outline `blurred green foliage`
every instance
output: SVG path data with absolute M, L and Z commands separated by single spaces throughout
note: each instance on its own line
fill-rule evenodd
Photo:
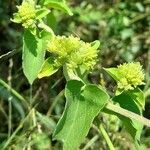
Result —
M 0 54 L 2 54 L 19 47 L 21 45 L 21 41 L 20 37 L 22 33 L 19 26 L 17 27 L 11 23 L 10 18 L 12 16 L 12 12 L 16 9 L 15 6 L 18 2 L 19 1 L 11 0 L 13 1 L 9 0 L 1 0 L 0 3 L 0 35 L 1 33 L 0 40 Z M 14 44 L 15 43 L 17 44 Z

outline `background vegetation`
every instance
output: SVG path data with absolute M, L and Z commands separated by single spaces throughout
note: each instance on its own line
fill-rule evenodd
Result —
M 38 124 L 36 128 L 30 128 L 29 124 L 27 103 L 29 101 L 30 87 L 26 79 L 23 74 L 21 66 L 21 62 L 22 38 L 23 30 L 21 26 L 10 22 L 13 12 L 16 11 L 16 5 L 18 5 L 22 2 L 18 0 L 2 0 L 0 3 L 0 119 L 0 143 L 2 143 L 6 140 L 12 138 L 11 134 L 18 130 L 11 141 L 8 141 L 9 149 L 20 150 L 20 148 L 28 149 L 29 142 L 32 149 L 54 149 L 59 150 L 61 143 L 55 141 L 51 141 L 51 135 L 54 128 L 63 111 L 65 102 L 63 91 L 65 83 L 65 80 L 62 75 L 62 70 L 60 70 L 51 77 L 38 80 L 34 83 L 32 95 L 37 112 L 35 118 L 37 120 Z M 100 83 L 106 86 L 111 94 L 114 89 L 114 83 L 110 82 L 109 77 L 105 76 L 101 69 L 103 67 L 110 67 L 115 66 L 123 62 L 140 61 L 145 71 L 146 79 L 146 84 L 140 88 L 144 90 L 146 101 L 145 111 L 143 112 L 145 117 L 150 119 L 150 0 L 130 0 L 132 1 L 110 0 L 106 1 L 100 0 L 70 0 L 69 3 L 74 15 L 71 17 L 65 14 L 52 10 L 53 12 L 48 23 L 54 30 L 56 34 L 62 35 L 63 34 L 68 35 L 72 34 L 78 36 L 85 41 L 93 41 L 97 39 L 101 41 L 101 48 L 99 57 L 99 61 L 93 72 L 89 76 L 89 80 L 94 83 L 98 84 Z M 121 150 L 133 149 L 132 141 L 130 137 L 126 132 L 120 121 L 115 117 L 109 116 L 105 114 L 102 114 L 96 118 L 101 120 L 108 133 L 116 149 Z M 90 149 L 96 150 L 101 149 L 103 150 L 108 149 L 107 145 L 102 136 L 93 125 L 85 141 L 81 146 L 82 149 Z M 143 150 L 148 150 L 150 147 L 150 128 L 145 127 L 141 136 Z M 10 101 L 12 101 L 12 107 L 10 102 Z

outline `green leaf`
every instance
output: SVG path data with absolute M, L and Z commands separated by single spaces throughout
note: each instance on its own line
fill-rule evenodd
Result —
M 21 23 L 22 20 L 21 19 L 18 13 L 14 13 L 13 15 L 13 19 L 9 19 L 13 22 L 16 23 Z
M 119 115 L 119 117 L 125 126 L 127 130 L 133 138 L 135 143 L 136 149 L 140 149 L 140 144 L 139 146 L 140 140 L 140 136 L 142 131 L 143 125 L 140 123 L 132 119 Z M 113 101 L 119 103 L 119 105 L 123 108 L 138 114 L 141 115 L 142 115 L 142 111 L 141 109 L 136 103 L 131 95 L 130 93 L 130 95 L 126 92 L 124 92 L 118 96 L 115 96 L 113 99 Z
M 49 14 L 50 10 L 45 8 L 43 8 L 39 9 L 36 13 L 36 19 L 40 19 L 44 17 Z
M 26 30 L 24 34 L 23 41 L 23 69 L 24 73 L 28 80 L 31 85 L 35 79 L 36 79 L 39 72 L 44 61 L 46 40 L 50 35 L 49 33 L 49 36 L 43 32 L 41 34 L 41 38 L 39 38 L 35 36 L 28 30 Z
M 91 43 L 91 44 L 93 48 L 98 49 L 100 45 L 100 41 L 97 40 Z
M 45 0 L 44 3 L 44 5 L 48 7 L 49 8 L 54 8 L 65 12 L 69 14 L 69 15 L 73 15 L 70 9 L 67 5 L 65 1 L 66 0 Z
M 135 90 L 131 90 L 127 91 L 127 93 L 135 102 L 139 108 L 140 110 L 142 108 L 144 111 L 145 107 L 145 102 L 144 93 L 138 88 L 133 89 Z
M 50 40 L 51 40 L 52 36 L 53 35 L 49 32 L 44 30 L 42 31 L 41 31 L 40 35 L 40 39 L 42 43 L 42 46 L 44 50 L 47 49 L 47 41 Z
M 104 69 L 114 80 L 119 81 L 119 80 L 121 77 L 120 73 L 119 73 L 117 68 L 104 68 Z
M 53 31 L 56 31 L 57 23 L 56 18 L 53 12 L 52 10 L 52 12 L 48 14 L 46 18 L 47 24 L 50 28 L 52 28 Z
M 57 72 L 58 68 L 55 67 L 54 63 L 54 59 L 51 57 L 49 57 L 49 58 L 45 60 L 44 65 L 43 63 L 42 68 L 38 75 L 38 78 L 46 77 L 50 76 L 56 72 Z
M 84 85 L 83 82 L 76 80 L 71 80 L 67 82 L 67 85 L 65 89 L 65 95 L 67 100 L 64 112 L 62 116 L 57 125 L 56 129 L 54 133 L 54 137 L 55 139 L 63 141 L 64 145 L 64 150 L 76 150 L 83 141 L 86 136 L 87 135 L 93 121 L 93 120 L 98 114 L 108 101 L 109 97 L 106 93 L 95 85 Z

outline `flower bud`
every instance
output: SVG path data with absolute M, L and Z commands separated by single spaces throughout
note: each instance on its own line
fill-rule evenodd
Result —
M 34 25 L 34 21 L 36 17 L 36 11 L 34 5 L 35 4 L 30 3 L 27 1 L 23 1 L 22 5 L 18 6 L 17 5 L 18 11 L 18 13 L 21 19 L 22 25 L 26 28 L 30 27 Z
M 118 84 L 118 88 L 121 89 L 127 90 L 131 90 L 135 88 L 139 85 L 140 85 L 144 84 L 143 79 L 144 81 L 144 74 L 142 68 L 142 67 L 139 62 L 132 62 L 130 63 L 125 63 L 121 65 L 120 65 L 116 68 L 118 68 L 118 71 L 120 75 L 122 78 L 119 79 Z

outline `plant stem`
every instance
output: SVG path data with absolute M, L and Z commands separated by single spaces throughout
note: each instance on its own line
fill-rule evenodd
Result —
M 150 127 L 150 120 L 145 118 L 144 117 L 132 112 L 127 110 L 115 105 L 110 102 L 104 107 L 107 109 L 116 113 L 120 114 L 124 116 L 135 120 L 142 123 L 142 124 L 147 126 Z M 66 80 L 73 79 L 80 80 L 77 78 L 80 78 L 75 76 L 75 74 L 73 77 L 73 73 L 69 74 L 69 73 L 66 66 L 63 68 L 63 69 L 66 79 Z
M 31 110 L 32 104 L 32 85 L 30 85 L 30 89 L 29 98 L 29 104 Z
M 6 149 L 9 144 L 18 132 L 23 126 L 23 125 L 26 120 L 30 115 L 30 113 L 33 111 L 31 110 L 25 118 L 21 121 L 19 125 L 13 133 L 5 143 L 3 147 L 3 150 Z
M 9 111 L 8 124 L 8 139 L 10 137 L 12 128 L 12 102 L 11 104 L 12 97 L 10 95 L 9 100 Z
M 56 36 L 55 35 L 52 29 L 48 26 L 41 20 L 40 19 L 40 24 L 39 22 L 38 27 L 43 29 L 52 34 L 52 37 Z
M 124 116 L 135 120 L 143 124 L 144 125 L 145 125 L 149 127 L 150 127 L 150 120 L 143 117 L 137 114 L 122 108 L 119 106 L 117 106 L 113 104 L 110 102 L 106 105 L 106 107 L 105 108 L 116 113 L 120 114 Z
M 0 85 L 1 85 L 5 88 L 10 91 L 11 94 L 19 100 L 23 102 L 25 104 L 26 108 L 28 104 L 24 98 L 16 91 L 9 86 L 6 82 L 1 79 L 0 80 Z
M 144 125 L 148 126 L 149 128 L 150 126 L 150 120 L 145 118 L 144 117 L 137 114 L 133 112 L 127 110 L 115 105 L 110 102 L 108 102 L 108 103 L 105 107 L 105 108 L 118 114 L 120 114 L 124 116 L 135 120 L 143 124 Z M 66 80 L 74 79 L 78 80 L 82 80 L 78 77 L 76 77 L 71 71 L 71 75 L 67 69 L 66 65 L 64 68 L 63 66 L 63 70 L 65 75 Z
M 29 94 L 29 111 L 33 110 L 32 109 L 32 85 L 30 85 Z M 33 122 L 32 117 L 32 111 L 31 114 L 29 117 L 29 127 L 33 126 L 32 125 L 32 120 Z
M 46 116 L 50 116 L 53 110 L 57 103 L 64 94 L 64 90 L 62 90 L 55 98 L 51 106 L 47 112 Z
M 10 137 L 12 128 L 12 100 L 11 91 L 10 93 L 12 85 L 11 82 L 12 78 L 11 74 L 13 65 L 13 61 L 11 58 L 9 61 L 9 71 L 8 75 L 9 73 L 8 80 L 9 88 L 9 92 L 8 105 L 9 109 L 8 112 L 9 110 L 8 115 L 9 113 L 8 118 L 8 139 Z
M 21 52 L 21 48 L 19 46 L 18 48 L 8 52 L 9 53 L 4 54 L 0 56 L 0 62 L 1 62 L 7 59 L 20 52 Z
M 33 108 L 32 107 L 33 100 L 32 95 L 32 85 L 30 85 L 30 89 L 29 102 L 29 109 L 32 110 L 31 117 L 30 115 L 30 119 L 29 123 L 30 121 L 30 126 L 33 126 L 31 125 L 36 126 L 36 122 L 35 113 L 35 109 Z
M 29 93 L 29 112 L 31 112 L 31 114 L 29 116 L 29 126 L 30 130 L 31 128 L 36 126 L 36 121 L 35 112 L 35 108 L 33 108 L 32 103 L 33 105 L 33 100 L 32 89 L 32 85 L 33 87 L 32 83 L 30 86 Z M 30 145 L 31 139 L 31 135 L 30 133 L 28 140 L 27 150 L 31 150 L 31 143 Z
M 106 141 L 106 143 L 107 143 L 110 150 L 115 150 L 115 149 L 106 131 L 102 123 L 101 123 L 99 127 L 99 129 L 101 132 Z
M 99 136 L 100 135 L 95 135 L 84 147 L 82 150 L 87 150 L 88 149 L 98 140 Z

